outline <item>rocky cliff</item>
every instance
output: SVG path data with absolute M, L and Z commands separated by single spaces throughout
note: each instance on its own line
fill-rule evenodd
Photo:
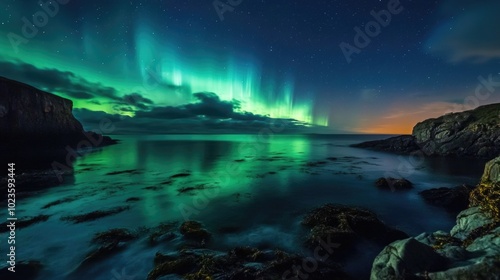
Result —
M 500 155 L 500 104 L 492 104 L 479 107 L 473 110 L 457 113 L 448 114 L 438 118 L 426 120 L 417 124 L 413 129 L 412 136 L 401 136 L 379 141 L 372 141 L 354 145 L 356 147 L 402 153 L 410 153 L 416 151 L 422 151 L 425 155 L 432 156 L 451 156 L 464 157 L 485 158 L 490 159 Z
M 89 134 L 85 135 L 82 125 L 72 114 L 73 101 L 37 89 L 31 86 L 1 77 L 0 78 L 0 146 L 11 148 L 28 146 L 33 147 L 62 146 L 75 144 L 79 141 L 86 139 Z M 98 145 L 104 145 L 113 143 L 109 137 L 104 137 Z M 94 134 L 92 133 L 93 136 L 101 136 Z
M 431 233 L 424 233 L 418 236 L 394 242 L 384 248 L 374 261 L 371 275 L 371 279 L 486 279 L 500 279 L 500 156 L 486 164 L 485 171 L 477 188 L 470 195 L 470 207 L 458 214 L 455 225 L 449 233 L 442 231 Z

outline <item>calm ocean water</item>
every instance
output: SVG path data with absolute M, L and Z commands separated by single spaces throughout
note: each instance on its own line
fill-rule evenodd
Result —
M 441 209 L 426 205 L 417 193 L 422 190 L 437 187 L 451 187 L 462 184 L 476 184 L 481 174 L 484 162 L 465 160 L 412 158 L 391 154 L 353 148 L 347 145 L 364 141 L 385 138 L 379 135 L 276 135 L 269 139 L 260 139 L 255 135 L 156 135 L 152 136 L 114 136 L 121 140 L 120 144 L 103 148 L 78 158 L 74 166 L 74 175 L 62 185 L 48 189 L 36 195 L 18 201 L 18 216 L 50 215 L 49 220 L 17 231 L 18 259 L 39 259 L 45 266 L 39 279 L 65 279 L 89 253 L 93 234 L 112 228 L 126 228 L 153 227 L 162 222 L 192 220 L 200 220 L 215 236 L 207 247 L 216 250 L 224 250 L 236 246 L 254 246 L 262 248 L 281 248 L 288 251 L 302 252 L 300 242 L 305 233 L 299 222 L 304 213 L 327 202 L 364 207 L 374 211 L 385 223 L 413 235 L 426 231 L 449 230 L 454 222 L 454 216 Z M 120 275 L 136 276 L 132 279 L 144 279 L 152 267 L 154 254 L 158 251 L 167 252 L 175 250 L 176 242 L 168 242 L 155 246 L 148 245 L 146 235 L 119 253 L 83 271 L 72 275 L 74 279 L 119 279 Z M 347 270 L 362 278 L 366 277 L 371 267 L 371 262 L 381 248 L 366 246 L 353 259 L 344 263 Z M 415 183 L 415 189 L 405 192 L 391 192 L 378 190 L 374 185 L 374 180 L 387 175 L 404 177 Z M 94 221 L 77 224 L 59 220 L 64 216 L 108 209 L 130 205 L 130 210 Z M 65 203 L 42 209 L 47 203 L 66 198 Z M 169 178 L 177 174 L 191 174 L 183 177 Z M 132 197 L 140 199 L 134 202 L 125 202 Z

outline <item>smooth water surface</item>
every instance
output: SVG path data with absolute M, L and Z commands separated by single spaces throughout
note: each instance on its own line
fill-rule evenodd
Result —
M 422 190 L 437 187 L 451 187 L 462 184 L 476 184 L 482 171 L 483 162 L 459 161 L 451 159 L 425 159 L 378 152 L 348 147 L 352 143 L 384 138 L 376 135 L 276 135 L 266 138 L 256 135 L 154 135 L 150 136 L 114 136 L 121 140 L 120 144 L 99 149 L 80 158 L 74 163 L 74 176 L 62 185 L 45 190 L 34 196 L 18 201 L 18 216 L 50 215 L 49 220 L 17 231 L 18 259 L 39 259 L 45 266 L 39 279 L 120 279 L 120 275 L 131 275 L 143 280 L 153 265 L 152 261 L 156 251 L 168 252 L 175 249 L 175 242 L 149 246 L 144 236 L 119 253 L 82 271 L 74 272 L 92 247 L 90 241 L 94 234 L 112 228 L 127 228 L 132 230 L 142 227 L 151 228 L 162 222 L 192 220 L 201 221 L 215 236 L 207 246 L 212 249 L 223 250 L 236 246 L 255 246 L 261 248 L 279 248 L 289 251 L 302 252 L 301 244 L 305 231 L 300 224 L 302 214 L 327 202 L 365 207 L 376 212 L 383 221 L 412 235 L 426 231 L 449 230 L 454 222 L 454 216 L 441 209 L 426 205 L 417 193 Z M 381 248 L 362 248 L 355 260 L 344 263 L 346 270 L 366 279 L 373 259 Z M 129 205 L 131 209 L 94 221 L 74 224 L 59 219 L 65 216 Z M 374 181 L 382 176 L 405 177 L 415 184 L 414 190 L 403 192 L 381 191 L 374 186 Z M 44 209 L 47 203 L 66 198 L 66 202 Z M 140 200 L 126 202 L 130 197 Z M 175 174 L 187 175 L 171 178 Z

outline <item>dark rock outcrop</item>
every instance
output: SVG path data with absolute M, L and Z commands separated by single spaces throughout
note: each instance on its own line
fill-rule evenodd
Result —
M 377 244 L 386 245 L 393 241 L 403 239 L 409 237 L 403 232 L 385 225 L 373 212 L 361 208 L 330 204 L 327 204 L 323 206 L 313 210 L 304 217 L 302 224 L 312 229 L 307 239 L 307 245 L 311 247 L 317 246 L 323 242 L 336 243 L 336 248 L 333 257 L 341 258 L 347 253 L 351 252 L 357 243 L 365 241 L 370 241 Z
M 417 143 L 424 153 L 428 155 L 434 155 L 470 157 L 492 158 L 500 154 L 500 104 L 494 104 L 478 107 L 477 109 L 460 113 L 454 113 L 443 116 L 436 119 L 430 119 L 419 123 L 414 127 L 413 132 Z
M 210 238 L 211 234 L 207 230 L 202 227 L 202 224 L 196 221 L 187 221 L 180 225 L 180 233 L 187 239 L 194 240 L 200 242 L 204 242 L 206 241 Z
M 472 110 L 459 113 L 452 113 L 433 119 L 429 119 L 419 123 L 413 128 L 413 132 L 411 136 L 404 136 L 394 137 L 384 140 L 366 142 L 354 145 L 354 147 L 367 148 L 384 151 L 403 153 L 410 153 L 418 151 L 427 156 L 443 156 L 464 157 L 492 159 L 500 154 L 500 103 L 482 106 Z
M 417 151 L 421 148 L 416 144 L 415 137 L 408 135 L 403 135 L 401 136 L 397 136 L 389 138 L 384 140 L 380 140 L 370 141 L 352 145 L 353 147 L 373 149 L 375 150 L 391 152 L 397 153 L 406 154 Z
M 235 248 L 227 253 L 208 250 L 184 250 L 174 255 L 168 255 L 157 253 L 154 260 L 154 268 L 148 273 L 147 280 L 166 279 L 201 279 L 253 280 L 276 279 L 298 279 L 297 275 L 301 275 L 303 279 L 314 280 L 321 280 L 325 279 L 338 280 L 347 280 L 351 278 L 343 272 L 340 265 L 320 259 L 314 259 L 314 269 L 310 269 L 303 264 L 313 258 L 300 255 L 288 253 L 280 250 L 268 251 L 261 251 L 255 248 L 247 248 Z
M 468 207 L 469 201 L 469 196 L 474 187 L 466 185 L 463 185 L 452 188 L 448 188 L 444 187 L 425 190 L 419 193 L 427 203 L 444 208 L 449 211 L 456 212 L 464 210 Z
M 93 132 L 85 132 L 82 125 L 72 114 L 72 109 L 73 105 L 72 101 L 40 90 L 26 84 L 0 77 L 0 146 L 8 147 L 8 149 L 13 149 L 17 147 L 24 149 L 25 147 L 40 148 L 74 145 L 83 140 L 90 142 L 93 147 L 117 143 L 110 138 Z
M 373 265 L 373 271 L 370 278 L 371 280 L 390 279 L 416 279 L 415 274 L 421 272 L 437 271 L 437 270 L 445 268 L 447 262 L 445 258 L 435 252 L 433 248 L 416 240 L 413 237 L 408 239 L 397 241 L 386 247 L 384 249 L 376 258 Z

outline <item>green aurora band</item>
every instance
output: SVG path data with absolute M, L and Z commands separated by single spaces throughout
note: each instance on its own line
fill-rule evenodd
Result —
M 1 53 L 3 60 L 28 63 L 40 69 L 56 69 L 60 71 L 70 71 L 89 82 L 115 88 L 120 94 L 125 95 L 134 92 L 154 101 L 156 106 L 175 106 L 195 101 L 192 94 L 198 92 L 214 92 L 223 100 L 238 100 L 241 105 L 239 110 L 276 118 L 289 118 L 319 126 L 328 126 L 328 114 L 315 109 L 314 99 L 298 99 L 292 74 L 283 74 L 277 75 L 269 70 L 264 73 L 257 60 L 248 55 L 226 50 L 218 52 L 176 40 L 176 36 L 171 36 L 169 42 L 159 41 L 150 27 L 141 22 L 135 33 L 135 58 L 125 51 L 125 47 L 113 44 L 108 47 L 98 45 L 90 32 L 83 32 L 82 40 L 76 44 L 68 44 L 64 51 L 55 53 L 48 48 L 35 48 L 39 42 L 32 42 L 22 46 L 16 54 L 8 44 L 3 43 Z M 99 97 L 88 100 L 71 98 L 63 92 L 53 92 L 57 94 L 74 100 L 74 108 L 85 108 L 96 111 L 133 116 L 133 112 L 119 111 L 104 97 Z M 68 57 L 67 52 L 74 54 Z

